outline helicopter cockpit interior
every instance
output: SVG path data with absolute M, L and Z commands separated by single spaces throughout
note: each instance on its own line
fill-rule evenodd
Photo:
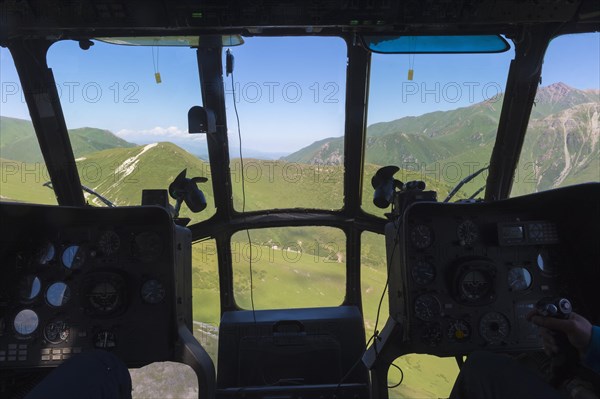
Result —
M 13 0 L 0 3 L 1 108 L 0 133 L 0 396 L 22 398 L 53 369 L 83 352 L 98 350 L 113 352 L 135 374 L 152 364 L 183 363 L 193 370 L 194 387 L 184 394 L 169 376 L 154 373 L 134 386 L 133 397 L 266 398 L 358 398 L 447 397 L 465 358 L 482 350 L 548 364 L 539 332 L 526 316 L 541 305 L 565 303 L 596 326 L 600 323 L 597 289 L 600 270 L 600 4 L 594 0 L 530 0 L 442 1 L 336 0 L 324 2 L 59 0 L 52 2 Z M 165 392 L 142 388 L 162 379 Z M 599 378 L 586 375 L 592 394 Z

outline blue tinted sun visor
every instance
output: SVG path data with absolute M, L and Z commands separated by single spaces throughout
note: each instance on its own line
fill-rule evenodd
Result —
M 391 54 L 432 54 L 455 53 L 497 53 L 504 52 L 510 49 L 510 45 L 504 38 L 499 35 L 477 35 L 473 36 L 362 36 L 364 46 L 369 50 L 376 53 Z

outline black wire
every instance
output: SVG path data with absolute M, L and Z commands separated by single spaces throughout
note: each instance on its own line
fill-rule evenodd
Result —
M 242 214 L 245 214 L 246 199 L 245 186 L 244 164 L 242 150 L 242 142 L 240 122 L 236 103 L 234 79 L 233 71 L 231 71 L 232 97 L 238 128 L 239 149 L 242 186 Z M 253 316 L 254 323 L 256 324 L 256 318 L 254 301 L 253 294 L 253 281 L 252 258 L 252 246 L 249 229 L 246 229 L 246 233 L 249 246 L 249 261 L 250 283 L 250 297 Z
M 391 253 L 387 261 L 387 266 L 386 264 L 387 271 L 386 282 L 379 302 L 377 312 L 373 335 L 374 339 L 374 348 L 377 358 L 378 354 L 377 345 L 377 341 L 379 337 L 378 325 L 380 316 L 381 309 L 385 295 L 389 285 L 389 279 L 391 264 L 396 248 L 399 244 L 399 235 L 400 229 L 402 225 L 402 220 L 400 215 L 398 219 L 397 218 L 398 224 L 394 238 L 394 245 Z
M 397 365 L 392 362 L 390 365 L 396 368 L 400 371 L 401 375 L 400 381 L 396 384 L 391 386 L 387 386 L 388 389 L 392 389 L 396 388 L 402 384 L 404 378 L 404 374 L 402 369 Z
M 359 358 L 348 371 L 341 379 L 336 387 L 336 390 L 334 391 L 334 395 L 336 395 L 342 384 L 346 379 L 362 361 L 362 358 L 364 354 L 364 351 Z M 367 342 L 365 346 L 368 348 L 369 344 L 375 339 L 375 335 L 372 335 Z

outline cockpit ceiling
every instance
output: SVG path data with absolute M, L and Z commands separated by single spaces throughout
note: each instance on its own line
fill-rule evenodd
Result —
M 570 30 L 597 30 L 600 19 L 600 2 L 593 0 L 409 0 L 402 1 L 374 0 L 277 1 L 273 0 L 238 1 L 200 0 L 136 0 L 132 1 L 116 0 L 93 1 L 87 0 L 8 0 L 1 3 L 0 39 L 4 40 L 26 35 L 40 36 L 45 34 L 72 37 L 77 34 L 93 36 L 122 34 L 128 32 L 143 36 L 145 32 L 200 32 L 232 29 L 252 34 L 280 33 L 285 28 L 292 34 L 299 29 L 306 34 L 331 34 L 342 31 L 372 32 L 428 32 L 477 31 L 494 30 L 503 34 L 513 30 L 515 25 L 542 23 L 570 23 Z

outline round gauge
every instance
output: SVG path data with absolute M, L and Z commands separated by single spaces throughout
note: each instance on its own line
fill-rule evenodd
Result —
M 532 281 L 532 277 L 530 272 L 525 268 L 520 267 L 511 268 L 508 272 L 508 286 L 511 291 L 522 291 L 528 289 L 531 285 Z
M 96 348 L 107 349 L 116 348 L 116 337 L 114 333 L 108 330 L 104 330 L 94 335 L 94 345 Z
M 47 324 L 44 329 L 44 337 L 48 342 L 56 344 L 67 341 L 69 337 L 70 333 L 70 328 L 66 322 L 62 321 L 54 321 Z
M 418 297 L 414 299 L 414 306 L 415 316 L 419 319 L 423 321 L 431 321 L 437 317 L 441 315 L 441 306 L 438 300 L 434 295 L 429 294 L 425 294 Z
M 487 298 L 491 291 L 492 285 L 491 277 L 487 272 L 480 270 L 468 270 L 461 275 L 459 282 L 459 291 L 461 298 L 470 302 L 477 302 Z
M 421 285 L 425 285 L 433 282 L 436 276 L 436 271 L 434 266 L 430 263 L 426 261 L 422 260 L 417 260 L 412 266 L 411 271 L 411 275 L 413 279 L 417 284 Z
M 76 269 L 80 268 L 84 264 L 86 256 L 85 255 L 85 250 L 81 247 L 77 245 L 71 245 L 65 249 L 62 255 L 62 261 L 64 266 L 69 269 Z
M 420 249 L 424 249 L 428 247 L 432 244 L 433 240 L 433 233 L 430 227 L 425 225 L 421 224 L 414 227 L 410 232 L 410 239 L 412 243 L 416 248 Z
M 558 269 L 556 259 L 556 254 L 552 251 L 544 249 L 537 255 L 537 264 L 539 268 L 545 275 L 552 276 L 556 275 L 558 273 Z
M 457 234 L 459 241 L 460 246 L 470 246 L 477 240 L 479 235 L 477 227 L 475 223 L 470 220 L 465 220 L 458 225 L 457 230 Z
M 70 297 L 70 289 L 66 283 L 62 282 L 55 282 L 49 286 L 46 292 L 46 300 L 51 306 L 58 307 L 65 305 L 69 301 Z
M 142 285 L 141 292 L 142 298 L 146 303 L 153 304 L 157 304 L 163 301 L 166 295 L 165 287 L 157 280 L 153 279 L 152 280 L 148 280 Z
M 14 320 L 13 325 L 15 330 L 19 335 L 23 336 L 27 336 L 31 334 L 36 331 L 39 323 L 39 319 L 37 313 L 32 310 L 28 309 L 24 309 L 17 314 Z
M 153 232 L 144 232 L 137 235 L 134 239 L 132 251 L 134 256 L 139 258 L 143 261 L 151 261 L 159 257 L 162 252 L 162 242 L 160 237 L 157 233 Z
M 46 265 L 54 259 L 56 252 L 54 245 L 49 242 L 46 242 L 40 246 L 36 252 L 35 257 L 38 263 L 42 265 Z
M 113 282 L 107 281 L 99 282 L 94 285 L 88 295 L 89 301 L 95 311 L 104 314 L 109 313 L 117 309 L 121 301 L 121 296 L 119 291 Z
M 450 323 L 447 333 L 447 337 L 451 340 L 458 341 L 463 341 L 469 339 L 471 335 L 471 329 L 469 325 L 466 321 L 462 320 L 455 320 Z
M 422 342 L 423 342 L 429 346 L 436 346 L 442 341 L 443 335 L 441 328 L 439 323 L 431 323 L 424 327 L 420 332 Z
M 121 242 L 118 234 L 113 231 L 105 231 L 101 236 L 98 242 L 99 249 L 101 250 L 103 254 L 109 256 L 117 252 L 120 247 Z
M 489 312 L 480 319 L 479 332 L 484 340 L 491 344 L 499 344 L 505 341 L 510 332 L 510 325 L 509 321 L 502 313 L 496 312 Z
M 32 301 L 37 298 L 41 290 L 41 283 L 40 279 L 36 276 L 30 275 L 22 278 L 19 282 L 18 287 L 18 291 L 21 301 L 26 303 Z

